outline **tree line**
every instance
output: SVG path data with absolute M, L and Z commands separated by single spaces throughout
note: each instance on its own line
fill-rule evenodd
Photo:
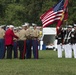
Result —
M 16 26 L 19 26 L 25 23 L 26 22 L 33 23 L 37 23 L 39 26 L 43 24 L 41 24 L 40 16 L 50 8 L 54 6 L 59 0 L 0 0 L 0 24 L 3 25 L 7 25 L 12 24 Z M 76 23 L 76 8 L 75 4 L 76 6 L 76 1 L 74 0 L 69 0 L 68 11 L 69 9 L 68 15 L 69 13 L 68 22 L 69 23 L 71 24 Z

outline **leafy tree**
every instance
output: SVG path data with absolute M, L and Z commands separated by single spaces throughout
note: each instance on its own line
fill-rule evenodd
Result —
M 24 11 L 25 9 L 23 5 L 10 4 L 9 4 L 5 12 L 5 17 L 6 15 L 5 19 L 6 17 L 6 24 L 13 24 L 19 26 L 17 25 L 21 25 L 24 20 L 24 15 L 25 15 Z M 17 21 L 17 22 L 16 23 L 16 21 Z
M 19 26 L 20 25 L 25 23 L 23 22 L 28 22 L 32 23 L 33 22 L 39 24 L 37 25 L 42 25 L 40 18 L 40 16 L 44 13 L 50 8 L 54 6 L 59 0 L 0 0 L 0 24 L 14 24 L 15 26 Z M 76 23 L 76 1 L 74 0 L 69 0 L 68 11 L 69 9 L 68 15 L 69 13 L 68 23 L 71 24 Z

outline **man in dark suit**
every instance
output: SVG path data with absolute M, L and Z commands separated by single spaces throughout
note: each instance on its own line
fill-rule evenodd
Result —
M 12 59 L 12 53 L 13 43 L 13 39 L 14 37 L 18 39 L 18 37 L 14 34 L 13 30 L 14 26 L 12 25 L 10 25 L 8 29 L 7 31 L 6 29 L 5 36 L 5 44 L 7 48 L 7 59 Z

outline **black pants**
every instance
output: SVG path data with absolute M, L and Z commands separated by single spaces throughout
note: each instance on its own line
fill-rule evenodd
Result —
M 12 50 L 13 46 L 12 45 L 8 45 L 6 46 L 7 48 L 7 59 L 12 59 Z

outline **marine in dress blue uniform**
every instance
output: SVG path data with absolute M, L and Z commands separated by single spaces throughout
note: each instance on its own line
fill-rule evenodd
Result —
M 38 48 L 39 36 L 39 31 L 36 27 L 38 26 L 36 24 L 32 24 L 33 28 L 33 32 L 32 35 L 33 36 L 32 41 L 33 53 L 34 59 L 38 59 L 39 55 L 38 54 Z
M 20 54 L 20 59 L 25 59 L 26 47 L 26 30 L 27 26 L 26 25 L 22 25 L 22 30 L 19 31 L 19 38 L 18 43 Z
M 3 27 L 0 27 L 0 59 L 3 59 L 5 51 L 4 40 L 5 31 L 1 28 Z
M 18 58 L 18 48 L 17 50 L 18 46 L 18 42 L 16 41 L 19 41 L 15 38 L 13 39 L 14 41 L 13 47 L 14 53 L 14 58 Z M 14 28 L 14 34 L 18 36 L 19 36 L 17 28 Z
M 27 35 L 26 33 L 27 40 L 26 38 L 26 59 L 31 59 L 31 57 L 32 49 L 31 51 L 32 45 L 32 33 L 33 31 L 31 27 L 30 29 L 31 25 L 32 24 L 26 23 L 25 23 L 28 27 L 26 31 Z

